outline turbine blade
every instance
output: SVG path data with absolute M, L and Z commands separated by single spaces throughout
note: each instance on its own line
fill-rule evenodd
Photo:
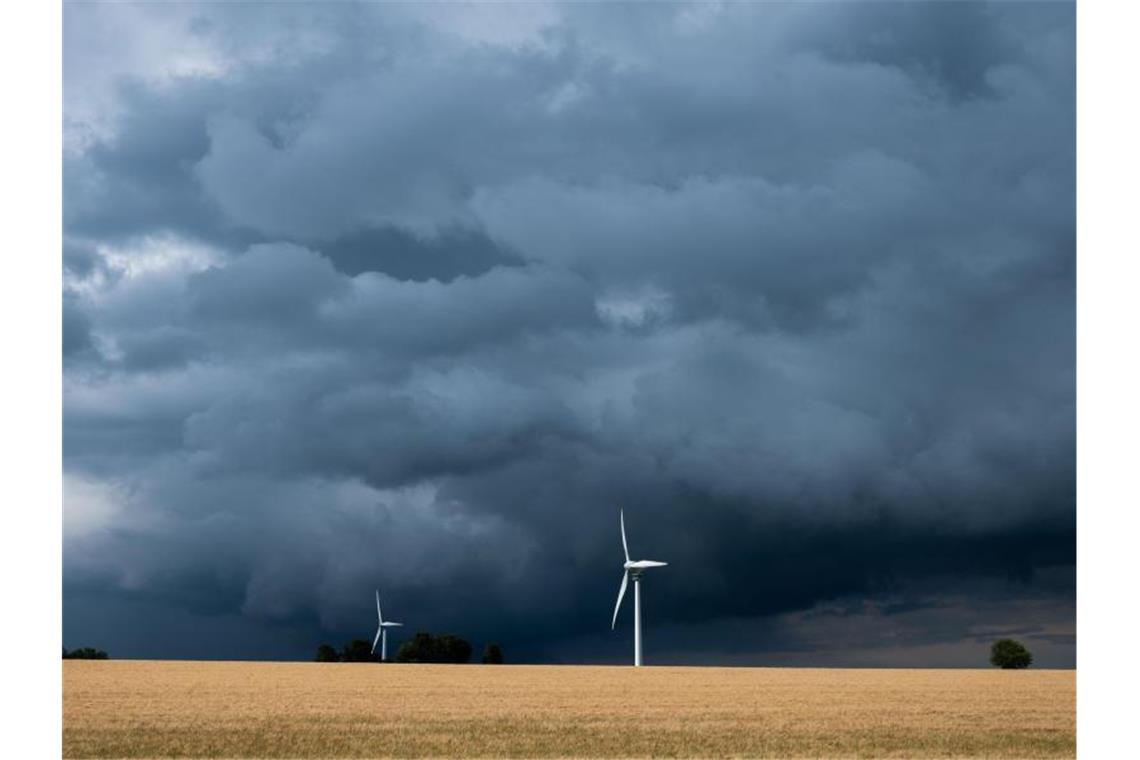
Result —
M 376 600 L 378 615 L 379 620 L 382 625 L 383 622 L 380 601 L 379 597 L 378 588 L 376 591 Z
M 626 536 L 624 522 L 624 512 L 622 509 L 620 512 L 622 541 L 626 561 L 629 562 L 630 558 Z
M 378 628 L 372 647 L 371 653 L 374 654 L 378 642 L 379 642 L 380 638 L 383 628 Z
M 620 606 L 627 588 L 629 575 L 627 571 L 623 571 L 623 576 L 616 603 L 611 628 L 612 631 L 616 626 L 616 618 L 620 609 Z

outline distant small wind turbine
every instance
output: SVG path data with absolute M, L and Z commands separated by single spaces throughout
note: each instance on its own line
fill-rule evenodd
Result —
M 378 589 L 376 592 L 376 600 L 379 624 L 377 633 L 372 648 L 372 654 L 374 654 L 377 642 L 381 643 L 381 661 L 387 661 L 386 652 L 386 632 L 388 627 L 400 627 L 404 624 L 398 622 L 384 621 L 382 614 Z
M 616 628 L 616 619 L 631 575 L 634 582 L 635 607 L 634 612 L 635 619 L 634 638 L 634 666 L 642 666 L 641 604 L 640 599 L 640 583 L 643 572 L 647 568 L 664 566 L 668 563 L 658 561 L 648 560 L 631 561 L 626 538 L 624 523 L 624 512 L 620 511 L 622 541 L 625 557 L 623 576 L 615 608 L 611 629 Z

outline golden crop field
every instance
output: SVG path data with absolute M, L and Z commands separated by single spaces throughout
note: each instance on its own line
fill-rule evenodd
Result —
M 63 663 L 63 757 L 325 757 L 952 757 L 1073 757 L 1075 753 L 1075 671 L 895 670 L 660 667 L 518 666 L 120 661 L 68 661 Z

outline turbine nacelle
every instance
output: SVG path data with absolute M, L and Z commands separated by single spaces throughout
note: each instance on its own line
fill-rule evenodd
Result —
M 626 561 L 623 567 L 627 570 L 641 570 L 653 567 L 667 566 L 666 562 L 647 560 L 642 560 L 640 561 Z

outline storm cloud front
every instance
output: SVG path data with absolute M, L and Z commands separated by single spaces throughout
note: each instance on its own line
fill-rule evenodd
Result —
M 983 666 L 993 637 L 1016 634 L 1044 667 L 1075 665 L 1075 8 L 1065 3 L 529 5 L 68 4 L 64 13 L 64 646 L 99 646 L 117 657 L 310 658 L 318 643 L 372 635 L 374 588 L 408 627 L 500 642 L 510 662 L 607 662 L 628 660 L 630 617 L 608 630 L 622 567 L 617 509 L 624 507 L 633 553 L 669 561 L 645 586 L 646 660 L 679 663 Z

